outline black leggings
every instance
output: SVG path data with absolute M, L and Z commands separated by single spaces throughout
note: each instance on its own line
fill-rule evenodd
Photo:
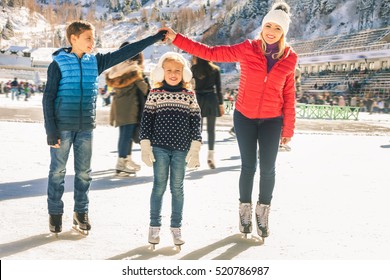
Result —
M 209 116 L 205 117 L 207 121 L 207 125 L 208 143 L 208 149 L 210 150 L 214 150 L 215 138 L 215 133 L 216 117 L 214 116 Z M 203 119 L 202 117 L 202 121 L 201 125 L 203 130 Z
M 257 149 L 259 146 L 260 152 L 260 174 L 259 195 L 258 199 L 260 203 L 270 205 L 275 183 L 275 164 L 278 150 L 283 119 L 281 117 L 265 119 L 251 119 L 247 118 L 235 109 L 234 114 L 234 123 L 235 131 L 239 147 L 241 158 L 241 171 L 239 181 L 240 202 L 244 203 L 248 203 L 252 202 L 252 194 L 254 177 L 257 166 L 256 166 L 258 154 Z

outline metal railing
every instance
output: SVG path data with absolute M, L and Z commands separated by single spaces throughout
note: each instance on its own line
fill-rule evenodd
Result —
M 358 116 L 360 111 L 360 107 L 340 106 L 321 105 L 303 104 L 297 104 L 296 111 L 296 118 L 317 119 L 327 119 L 358 120 Z

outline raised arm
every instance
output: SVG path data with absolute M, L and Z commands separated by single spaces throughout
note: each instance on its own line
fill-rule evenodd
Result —
M 247 44 L 250 44 L 249 39 L 243 42 L 235 45 L 228 45 L 210 46 L 193 40 L 179 33 L 177 33 L 168 27 L 164 27 L 159 30 L 167 32 L 164 41 L 168 39 L 172 40 L 172 43 L 179 48 L 191 54 L 209 61 L 220 62 L 241 62 L 245 57 L 245 53 L 248 48 Z

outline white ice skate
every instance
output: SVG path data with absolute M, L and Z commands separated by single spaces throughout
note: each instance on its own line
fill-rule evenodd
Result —
M 256 204 L 255 215 L 256 213 L 256 218 L 257 232 L 260 237 L 264 239 L 265 238 L 269 236 L 269 219 L 270 205 L 262 204 L 258 203 Z
M 128 158 L 118 158 L 118 160 L 116 166 L 116 175 L 122 177 L 130 176 L 131 175 L 135 175 L 138 170 L 130 165 L 127 159 Z
M 131 155 L 128 155 L 126 159 L 127 163 L 126 166 L 130 169 L 136 171 L 134 172 L 140 171 L 141 167 L 142 166 L 138 164 L 133 161 Z
M 181 232 L 181 228 L 170 228 L 173 237 L 173 241 L 176 247 L 180 252 L 181 248 L 181 244 L 182 246 L 185 242 L 182 237 Z
M 160 231 L 160 227 L 149 227 L 149 229 L 148 242 L 152 245 L 151 249 L 154 250 L 155 250 L 155 245 L 159 244 L 160 240 L 160 236 L 159 235 Z
M 243 233 L 245 238 L 248 238 L 248 233 L 249 235 L 252 231 L 252 203 L 241 203 L 240 201 L 239 208 L 239 229 L 241 233 Z

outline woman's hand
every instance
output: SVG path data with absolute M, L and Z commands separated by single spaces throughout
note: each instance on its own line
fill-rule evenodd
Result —
M 225 114 L 224 105 L 222 104 L 220 105 L 219 106 L 220 116 L 223 116 Z
M 168 38 L 169 39 L 172 41 L 176 38 L 176 34 L 178 34 L 170 28 L 168 27 L 163 27 L 158 30 L 160 31 L 167 31 L 165 38 L 163 41 L 165 42 Z

